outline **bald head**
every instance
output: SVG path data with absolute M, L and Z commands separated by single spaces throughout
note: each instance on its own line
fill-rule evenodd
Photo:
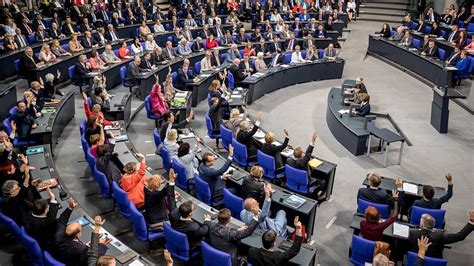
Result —
M 235 58 L 233 61 L 233 64 L 238 66 L 240 63 L 240 59 L 239 58 Z
M 80 223 L 78 222 L 74 222 L 68 225 L 67 226 L 65 230 L 65 236 L 71 239 L 78 239 L 81 235 L 82 227 Z

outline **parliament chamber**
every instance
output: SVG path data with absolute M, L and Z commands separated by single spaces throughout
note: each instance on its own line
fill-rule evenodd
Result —
M 213 1 L 111 0 L 41 1 L 7 0 L 1 2 L 0 31 L 0 143 L 1 159 L 0 236 L 0 265 L 265 265 L 473 265 L 474 226 L 474 94 L 471 89 L 474 70 L 474 10 L 470 1 L 378 0 L 221 0 Z

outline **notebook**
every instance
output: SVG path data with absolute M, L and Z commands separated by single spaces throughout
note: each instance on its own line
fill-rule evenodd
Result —
M 417 194 L 418 192 L 418 187 L 417 185 L 405 182 L 403 184 L 403 191 L 408 192 L 406 193 Z
M 395 222 L 393 225 L 393 234 L 401 237 L 408 238 L 409 234 L 409 226 L 401 224 Z
M 298 208 L 303 205 L 306 201 L 307 200 L 295 195 L 291 195 L 286 199 L 282 202 L 292 207 L 297 208 Z

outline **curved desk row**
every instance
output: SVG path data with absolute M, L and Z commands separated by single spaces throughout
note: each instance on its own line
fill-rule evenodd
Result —
M 262 76 L 253 75 L 244 79 L 241 83 L 244 87 L 248 87 L 247 104 L 250 104 L 264 95 L 284 87 L 312 81 L 328 79 L 338 79 L 342 77 L 345 60 L 338 58 L 337 60 L 331 61 L 324 59 L 311 62 L 293 65 L 284 65 L 270 68 L 264 72 Z
M 326 115 L 326 120 L 329 128 L 335 138 L 349 151 L 356 156 L 363 155 L 366 149 L 366 143 L 369 136 L 369 131 L 364 128 L 364 117 L 350 117 L 349 114 L 342 114 L 338 112 L 341 110 L 347 110 L 350 108 L 342 103 L 342 89 L 333 87 L 328 94 L 328 101 Z
M 51 147 L 48 145 L 40 145 L 36 146 L 32 146 L 27 149 L 27 152 L 36 150 L 38 151 L 42 149 L 43 151 L 28 155 L 29 164 L 37 169 L 31 171 L 32 178 L 43 181 L 47 181 L 54 178 L 58 181 L 59 185 L 51 189 L 57 200 L 59 205 L 58 217 L 68 206 L 66 201 L 67 195 L 61 195 L 64 193 L 63 189 L 67 190 L 61 183 L 61 178 L 56 169 L 51 153 Z M 117 239 L 113 235 L 103 228 L 101 228 L 101 234 L 111 240 L 107 245 L 106 243 L 107 249 L 106 255 L 110 255 L 116 258 L 126 253 L 131 253 L 128 261 L 121 263 L 117 260 L 116 263 L 119 265 L 129 265 L 135 263 L 141 263 L 150 265 L 151 262 L 143 258 L 137 253 L 131 249 L 124 243 Z M 84 209 L 78 206 L 74 210 L 69 221 L 86 221 L 87 224 L 82 224 L 82 233 L 80 239 L 82 242 L 87 243 L 91 240 L 91 234 L 94 230 L 93 224 L 94 218 L 88 216 Z M 49 198 L 48 193 L 44 190 L 40 192 L 41 197 L 45 199 Z
M 446 67 L 444 61 L 420 55 L 420 51 L 415 48 L 409 48 L 397 45 L 397 42 L 389 41 L 385 38 L 377 36 L 369 36 L 368 54 L 374 54 L 383 57 L 412 72 L 417 74 L 432 84 L 443 88 L 451 85 L 453 73 L 457 70 L 455 67 Z
M 16 87 L 14 84 L 10 83 L 11 84 L 0 84 L 0 119 L 2 120 L 9 116 L 9 111 L 11 107 L 16 105 L 17 99 L 16 91 Z
M 38 127 L 32 130 L 30 135 L 30 139 L 38 142 L 36 143 L 49 144 L 53 152 L 58 139 L 66 126 L 71 120 L 75 116 L 75 111 L 74 90 L 70 90 L 65 92 L 65 96 L 55 97 L 61 101 L 59 104 L 52 105 L 49 107 L 45 106 L 42 112 L 42 116 L 36 119 Z

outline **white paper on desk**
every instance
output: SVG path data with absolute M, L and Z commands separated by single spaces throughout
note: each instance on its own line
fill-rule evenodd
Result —
M 286 68 L 290 67 L 290 65 L 284 64 L 282 65 L 281 66 L 281 67 Z
M 263 131 L 259 130 L 256 130 L 258 131 L 254 134 L 254 138 L 260 138 L 258 139 L 263 138 L 265 137 L 265 133 Z
M 338 111 L 340 114 L 348 114 L 349 113 L 349 109 L 342 109 Z
M 209 77 L 212 75 L 210 74 L 201 74 L 200 77 L 205 78 Z
M 418 187 L 417 185 L 405 182 L 403 184 L 403 191 L 413 194 L 417 194 L 418 192 Z
M 401 237 L 408 238 L 409 234 L 409 226 L 401 224 L 395 222 L 393 225 L 393 234 Z
M 106 126 L 104 126 L 104 130 L 118 130 L 121 128 L 117 127 L 116 127 L 108 125 Z
M 290 157 L 293 153 L 293 149 L 290 149 L 286 150 L 285 152 L 285 150 L 281 152 L 281 156 L 282 155 L 286 157 Z
M 177 98 L 185 98 L 187 96 L 187 92 L 179 92 L 177 93 L 176 93 L 174 97 Z
M 236 169 L 232 167 L 227 168 L 229 169 L 223 174 L 228 174 L 230 171 L 234 171 Z
M 138 260 L 140 259 L 137 259 L 135 260 L 129 264 L 127 265 L 132 266 L 143 266 L 144 264 L 140 261 Z
M 237 99 L 242 98 L 242 95 L 238 94 L 233 94 L 232 93 L 231 98 Z
M 436 40 L 442 41 L 446 40 L 442 37 L 437 37 Z
M 179 138 L 182 139 L 194 138 L 195 136 L 193 132 L 190 132 L 190 133 L 186 135 L 184 134 L 179 134 Z
M 445 68 L 448 70 L 459 70 L 457 68 L 452 66 L 449 66 Z

